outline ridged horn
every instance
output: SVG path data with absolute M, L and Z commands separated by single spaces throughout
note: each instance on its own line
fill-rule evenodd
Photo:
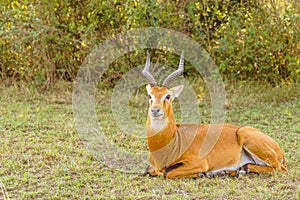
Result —
M 147 57 L 145 67 L 142 72 L 143 76 L 148 80 L 150 85 L 153 87 L 153 86 L 157 86 L 157 83 L 152 75 L 149 71 L 150 63 L 150 56 L 148 50 L 147 52 Z
M 177 70 L 169 75 L 164 81 L 162 85 L 163 86 L 168 88 L 168 87 L 170 84 L 174 79 L 182 74 L 184 70 L 184 51 L 183 49 L 181 54 L 179 66 Z

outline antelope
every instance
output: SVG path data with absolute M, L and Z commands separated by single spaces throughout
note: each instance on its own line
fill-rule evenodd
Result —
M 238 126 L 230 124 L 222 124 L 221 134 L 209 153 L 203 157 L 200 156 L 204 139 L 206 137 L 209 128 L 213 128 L 219 124 L 198 125 L 194 124 L 176 124 L 172 104 L 173 100 L 180 95 L 184 86 L 182 85 L 171 88 L 168 87 L 172 81 L 183 73 L 184 63 L 184 52 L 182 52 L 178 69 L 169 75 L 163 82 L 162 86 L 159 87 L 153 76 L 149 71 L 150 63 L 150 57 L 148 52 L 145 66 L 142 72 L 143 76 L 150 82 L 146 87 L 149 98 L 149 106 L 146 127 L 147 144 L 149 153 L 148 158 L 150 165 L 146 170 L 145 174 L 152 176 L 162 176 L 166 178 L 179 178 L 183 177 L 190 178 L 196 178 L 205 176 L 209 178 L 217 176 L 223 177 L 226 175 L 240 177 L 250 173 L 269 173 L 271 174 L 277 170 L 287 172 L 286 163 L 283 152 L 276 141 L 267 135 L 252 127 L 246 126 Z

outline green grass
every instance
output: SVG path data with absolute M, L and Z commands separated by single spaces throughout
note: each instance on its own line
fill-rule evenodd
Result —
M 288 173 L 276 173 L 272 175 L 262 175 L 250 174 L 243 178 L 188 179 L 168 180 L 159 177 L 155 178 L 145 177 L 138 174 L 128 174 L 108 167 L 92 156 L 83 144 L 74 127 L 72 108 L 72 86 L 67 84 L 61 85 L 49 92 L 39 92 L 33 88 L 22 86 L 0 87 L 0 199 L 159 199 L 299 199 L 299 189 L 300 175 L 299 171 L 300 153 L 300 86 L 287 84 L 277 87 L 273 87 L 264 84 L 246 83 L 226 84 L 227 96 L 227 113 L 226 122 L 241 125 L 250 125 L 260 129 L 278 142 L 284 151 L 287 161 Z M 144 139 L 125 134 L 117 127 L 110 109 L 110 99 L 111 91 L 102 91 L 97 94 L 97 108 L 98 118 L 102 123 L 104 131 L 108 138 L 123 148 L 134 152 L 147 150 Z M 139 92 L 131 101 L 132 110 L 131 116 L 137 124 L 144 125 L 146 118 L 146 98 Z M 199 104 L 203 115 L 203 122 L 209 122 L 209 98 L 207 94 Z M 136 106 L 132 101 L 137 101 Z M 180 111 L 176 106 L 176 112 Z

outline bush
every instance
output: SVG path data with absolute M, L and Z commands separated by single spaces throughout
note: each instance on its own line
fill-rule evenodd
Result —
M 242 21 L 236 16 L 231 17 L 227 25 L 222 32 L 224 36 L 220 40 L 220 45 L 214 50 L 219 64 L 220 71 L 227 76 L 242 79 L 250 78 L 253 79 L 262 79 L 271 82 L 291 81 L 293 82 L 299 80 L 300 72 L 300 45 L 300 31 L 298 27 L 300 26 L 299 16 L 294 15 L 286 10 L 278 17 L 278 10 L 273 9 L 269 11 L 263 10 L 252 9 L 245 21 Z
M 50 86 L 60 79 L 71 81 L 75 78 L 77 71 L 86 56 L 96 45 L 115 34 L 125 31 L 131 28 L 148 27 L 161 27 L 176 30 L 188 35 L 203 45 L 215 60 L 224 76 L 228 78 L 249 79 L 266 79 L 271 82 L 292 81 L 298 81 L 300 76 L 299 67 L 299 35 L 299 8 L 291 2 L 286 5 L 272 5 L 273 1 L 258 2 L 249 0 L 245 1 L 229 0 L 223 1 L 219 0 L 185 1 L 159 1 L 141 0 L 129 1 L 123 0 L 105 1 L 79 0 L 73 1 L 63 0 L 46 2 L 22 0 L 3 3 L 0 7 L 0 45 L 1 49 L 0 58 L 0 69 L 1 77 L 12 82 L 18 80 L 32 81 L 36 85 Z M 125 72 L 134 67 L 134 63 L 142 63 L 145 59 L 139 53 L 132 55 L 127 55 L 114 64 L 106 74 L 105 80 L 112 84 Z M 167 60 L 175 58 L 171 55 L 167 55 L 162 52 L 156 52 L 159 60 L 162 56 Z M 193 75 L 193 69 L 188 67 L 186 72 Z

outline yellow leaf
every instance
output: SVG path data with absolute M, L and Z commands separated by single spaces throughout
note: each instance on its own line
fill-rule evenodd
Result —
M 13 1 L 11 5 L 13 9 L 15 9 L 19 7 L 19 2 L 17 1 Z
M 83 47 L 87 46 L 86 45 L 83 40 L 82 42 L 80 42 Z

